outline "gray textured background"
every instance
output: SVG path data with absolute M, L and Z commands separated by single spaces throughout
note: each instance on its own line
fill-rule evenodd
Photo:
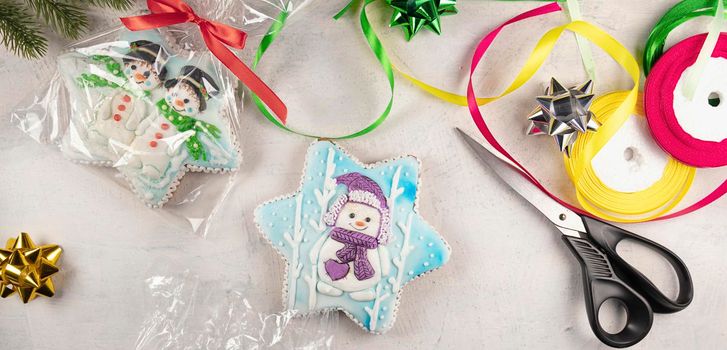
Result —
M 58 151 L 33 141 L 9 123 L 9 112 L 20 99 L 36 90 L 49 75 L 52 60 L 28 63 L 0 50 L 0 115 L 4 116 L 0 130 L 0 234 L 6 238 L 22 230 L 31 232 L 37 243 L 54 242 L 63 245 L 62 271 L 56 279 L 59 295 L 23 305 L 16 299 L 1 301 L 0 326 L 1 348 L 54 349 L 133 349 L 144 323 L 157 310 L 146 280 L 155 275 L 179 276 L 186 270 L 202 279 L 201 293 L 242 291 L 255 311 L 265 314 L 279 312 L 283 263 L 259 235 L 252 221 L 252 211 L 259 202 L 296 189 L 309 139 L 281 132 L 263 119 L 248 100 L 243 111 L 241 139 L 245 160 L 236 185 L 206 239 L 170 228 L 125 189 L 86 167 L 67 162 Z M 452 106 L 431 98 L 397 77 L 396 101 L 389 121 L 367 137 L 340 142 L 362 161 L 374 161 L 407 153 L 418 156 L 423 162 L 420 208 L 424 217 L 441 232 L 453 248 L 452 261 L 442 269 L 405 288 L 396 326 L 384 336 L 369 336 L 343 316 L 322 323 L 334 347 L 423 348 L 605 348 L 592 335 L 586 319 L 578 267 L 548 223 L 480 165 L 452 130 L 456 126 L 475 131 L 466 108 Z M 318 131 L 318 122 L 332 133 L 356 130 L 381 112 L 387 100 L 387 83 L 362 39 L 354 16 L 337 23 L 330 19 L 343 2 L 313 1 L 299 11 L 261 64 L 260 74 L 289 104 L 291 126 Z M 692 306 L 676 315 L 656 316 L 652 332 L 637 348 L 722 348 L 726 342 L 725 231 L 727 203 L 723 199 L 700 212 L 675 220 L 626 227 L 673 249 L 690 267 L 697 292 Z M 389 13 L 374 5 L 369 13 L 394 61 L 420 78 L 455 91 L 464 91 L 469 57 L 475 42 L 495 25 L 537 4 L 462 0 L 459 16 L 444 18 L 442 37 L 424 32 L 407 44 L 398 31 L 384 28 Z M 481 109 L 505 144 L 552 188 L 567 198 L 572 194 L 558 155 L 549 140 L 524 137 L 524 116 L 551 75 L 571 84 L 585 79 L 572 35 L 566 35 L 549 61 L 530 84 L 504 100 Z M 477 76 L 479 95 L 493 94 L 505 88 L 544 29 L 566 22 L 564 14 L 553 14 L 516 26 L 502 34 Z M 650 27 L 675 1 L 584 0 L 584 18 L 602 26 L 633 52 L 641 52 Z M 596 52 L 599 68 L 598 92 L 630 88 L 629 77 L 602 52 Z M 175 331 L 194 336 L 211 310 L 224 307 L 223 299 L 211 297 L 196 306 Z M 700 170 L 688 202 L 714 188 L 727 170 Z M 682 27 L 669 42 L 704 31 L 706 21 L 694 21 Z M 653 278 L 669 286 L 669 273 L 649 265 Z M 114 15 L 98 13 L 95 26 L 110 22 Z M 249 58 L 257 43 L 254 35 L 245 54 Z M 634 261 L 642 266 L 650 260 L 637 254 Z M 57 53 L 63 42 L 53 42 L 50 55 Z M 288 327 L 316 327 L 294 322 Z M 306 335 L 295 335 L 305 344 Z

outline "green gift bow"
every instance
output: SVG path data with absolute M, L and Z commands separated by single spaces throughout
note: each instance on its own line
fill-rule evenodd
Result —
M 407 41 L 411 40 L 421 28 L 426 28 L 434 32 L 439 35 L 441 31 L 440 16 L 452 15 L 457 13 L 455 6 L 456 0 L 385 0 L 391 6 L 394 11 L 390 23 L 390 27 L 402 27 Z

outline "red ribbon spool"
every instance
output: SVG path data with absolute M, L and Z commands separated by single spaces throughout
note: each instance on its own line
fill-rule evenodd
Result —
M 720 142 L 702 140 L 695 138 L 684 130 L 679 123 L 674 110 L 674 92 L 680 79 L 687 68 L 691 67 L 696 61 L 707 34 L 701 34 L 684 40 L 672 47 L 659 59 L 646 80 L 644 104 L 646 116 L 652 133 L 656 141 L 664 150 L 683 163 L 696 167 L 718 167 L 727 165 L 727 139 Z M 712 57 L 719 58 L 727 58 L 727 33 L 721 33 Z

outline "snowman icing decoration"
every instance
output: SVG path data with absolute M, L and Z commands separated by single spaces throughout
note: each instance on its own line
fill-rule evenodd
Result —
M 336 183 L 347 186 L 349 193 L 340 196 L 325 215 L 326 224 L 333 227 L 323 245 L 319 256 L 318 271 L 320 279 L 317 286 L 319 292 L 332 296 L 339 296 L 346 292 L 356 301 L 368 301 L 376 297 L 374 288 L 380 281 L 382 275 L 388 275 L 390 267 L 388 251 L 382 247 L 387 244 L 390 237 L 390 217 L 385 195 L 377 183 L 360 173 L 349 173 L 336 178 Z
M 166 74 L 166 69 L 165 64 L 167 55 L 160 45 L 144 40 L 141 40 L 130 43 L 131 50 L 127 56 L 123 58 L 124 68 L 124 73 L 132 83 L 141 90 L 145 91 L 149 91 L 161 85 Z
M 218 70 L 211 55 L 188 50 L 173 52 L 158 30 L 128 31 L 121 29 L 112 41 L 85 46 L 78 46 L 58 57 L 58 73 L 68 94 L 68 126 L 63 132 L 60 148 L 64 155 L 72 161 L 91 166 L 111 167 L 120 172 L 132 191 L 149 207 L 158 208 L 170 201 L 187 171 L 220 174 L 238 169 L 241 154 L 237 144 L 236 129 L 230 118 L 235 115 L 236 98 L 233 87 L 225 69 Z M 195 176 L 196 186 L 203 186 L 207 176 Z
M 300 187 L 295 193 L 268 201 L 257 207 L 254 220 L 263 235 L 287 263 L 282 296 L 285 309 L 298 311 L 297 316 L 327 310 L 340 310 L 367 331 L 378 334 L 386 332 L 394 324 L 400 299 L 405 285 L 415 279 L 439 268 L 449 260 L 450 250 L 446 242 L 419 214 L 416 207 L 421 163 L 413 156 L 404 156 L 371 164 L 362 163 L 331 141 L 315 141 L 308 149 Z
M 151 179 L 159 179 L 166 173 L 167 169 L 171 164 L 173 160 L 184 159 L 185 155 L 181 150 L 185 135 L 181 135 L 172 124 L 158 115 L 147 119 L 139 125 L 138 131 L 139 134 L 130 145 L 130 150 L 128 160 L 124 165 L 129 168 L 138 170 L 143 175 Z
M 214 138 L 219 138 L 219 130 L 216 126 L 190 117 L 206 110 L 206 101 L 210 96 L 208 91 L 217 91 L 217 84 L 209 75 L 198 68 L 193 66 L 186 66 L 182 68 L 180 76 L 165 82 L 166 93 L 163 99 L 157 101 L 157 107 L 160 113 L 149 118 L 139 125 L 135 133 L 136 137 L 131 144 L 131 154 L 125 165 L 130 168 L 139 170 L 141 174 L 153 180 L 159 179 L 165 175 L 170 165 L 178 164 L 186 157 L 184 145 L 195 160 L 200 158 L 207 159 L 207 155 L 198 134 L 202 133 Z
M 209 98 L 207 86 L 209 86 L 215 90 L 217 89 L 217 85 L 211 77 L 197 68 L 192 66 L 184 66 L 181 78 L 171 80 L 165 83 L 167 90 L 165 97 L 167 105 L 171 107 L 175 112 L 186 114 L 196 114 L 206 109 L 206 99 Z
M 127 79 L 127 83 L 116 89 L 113 94 L 105 98 L 97 109 L 95 120 L 89 128 L 89 136 L 92 142 L 99 146 L 101 155 L 109 159 L 116 159 L 135 138 L 137 127 L 153 111 L 146 97 L 153 90 L 160 87 L 166 75 L 166 69 L 165 64 L 168 56 L 161 46 L 146 40 L 141 40 L 130 43 L 130 50 L 123 59 L 123 76 Z M 119 72 L 111 71 L 112 75 Z

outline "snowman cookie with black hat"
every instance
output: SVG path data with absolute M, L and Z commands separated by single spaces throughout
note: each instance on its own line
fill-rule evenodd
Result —
M 131 49 L 127 56 L 123 58 L 124 68 L 124 73 L 141 91 L 150 91 L 159 86 L 164 82 L 166 74 L 166 68 L 165 64 L 168 59 L 168 55 L 162 46 L 146 40 L 138 40 L 130 44 Z
M 204 135 L 211 140 L 218 139 L 220 135 L 220 130 L 217 126 L 191 117 L 207 110 L 207 100 L 219 90 L 218 85 L 210 75 L 195 66 L 183 66 L 179 76 L 165 82 L 166 94 L 156 104 L 159 113 L 143 121 L 136 130 L 136 137 L 130 146 L 126 167 L 138 169 L 145 176 L 151 179 L 158 179 L 164 175 L 168 168 L 178 163 L 189 154 L 196 160 L 207 160 L 208 155 L 203 144 L 200 140 L 200 135 Z
M 89 125 L 89 140 L 98 145 L 102 154 L 113 161 L 119 157 L 133 140 L 138 126 L 153 110 L 149 100 L 154 90 L 160 87 L 166 77 L 166 69 L 165 64 L 169 56 L 161 45 L 145 40 L 139 40 L 130 43 L 130 50 L 123 58 L 123 76 L 128 80 L 113 91 L 113 95 L 104 98 L 97 110 L 94 122 Z M 96 58 L 107 61 L 107 66 L 112 65 L 110 73 L 118 72 L 115 61 L 109 57 Z M 90 75 L 82 75 L 88 82 L 100 81 L 98 75 L 94 78 Z

